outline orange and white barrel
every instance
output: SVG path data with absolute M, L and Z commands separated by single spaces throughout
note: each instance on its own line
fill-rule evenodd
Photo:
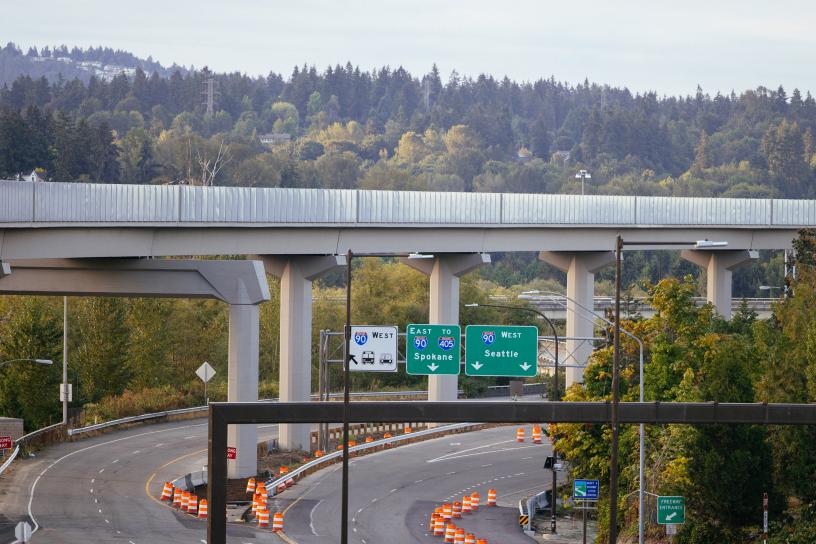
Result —
M 165 482 L 164 485 L 160 500 L 165 501 L 172 501 L 174 488 L 169 482 Z
M 279 532 L 283 531 L 284 527 L 284 515 L 280 512 L 276 512 L 273 517 L 272 532 Z
M 260 482 L 257 487 L 256 492 L 261 495 L 265 496 L 268 495 L 264 482 Z
M 487 506 L 492 507 L 490 506 L 495 507 L 496 505 L 497 494 L 495 489 L 490 489 L 488 490 L 487 499 Z
M 316 459 L 317 458 L 321 457 L 324 455 L 324 451 L 320 450 L 316 450 L 314 454 Z
M 198 516 L 201 519 L 207 519 L 208 515 L 208 503 L 207 499 L 202 498 L 199 505 Z
M 469 513 L 472 511 L 471 504 L 471 499 L 470 495 L 464 495 L 462 501 L 462 512 L 465 513 Z
M 365 439 L 365 443 L 372 443 L 374 440 L 374 438 L 370 436 L 366 436 Z
M 181 510 L 185 512 L 187 512 L 188 508 L 189 498 L 189 493 L 186 491 L 182 491 L 181 506 Z
M 488 544 L 488 540 L 487 539 L 483 539 L 479 538 L 481 539 L 477 539 L 476 544 Z
M 442 514 L 444 519 L 447 521 L 451 519 L 452 519 L 452 505 L 449 503 L 445 503 L 442 508 L 443 508 Z
M 523 427 L 518 427 L 516 433 L 516 442 L 524 442 L 525 440 L 525 431 Z
M 280 466 L 279 469 L 279 471 L 281 475 L 285 474 L 289 472 L 289 470 L 288 466 Z
M 472 511 L 477 511 L 479 507 L 480 501 L 480 494 L 477 492 L 473 492 L 471 495 L 471 507 Z
M 456 528 L 454 524 L 447 524 L 446 526 L 444 542 L 453 544 L 455 542 L 455 538 Z
M 244 491 L 248 494 L 252 493 L 253 494 L 255 493 L 256 489 L 256 482 L 255 478 L 249 478 L 247 482 L 246 491 Z
M 179 508 L 181 507 L 182 497 L 182 490 L 178 488 L 174 488 L 173 502 L 173 506 Z
M 253 496 L 252 501 L 251 511 L 253 515 L 256 515 L 259 505 L 259 496 L 256 492 Z
M 258 525 L 259 528 L 265 528 L 269 527 L 270 517 L 270 511 L 263 507 L 258 509 L 256 517 L 257 517 Z
M 196 515 L 198 510 L 198 500 L 196 495 L 191 495 L 188 500 L 188 507 L 187 512 L 191 514 Z
M 433 532 L 435 526 L 436 520 L 439 516 L 439 514 L 435 512 L 433 513 L 432 513 L 430 518 L 429 521 L 429 532 Z
M 457 528 L 455 533 L 455 537 L 454 542 L 457 544 L 464 544 L 465 540 L 465 530 L 462 528 Z
M 474 534 L 472 533 L 467 533 L 465 539 L 465 544 L 476 544 L 476 539 Z
M 434 529 L 434 536 L 444 536 L 445 530 L 445 523 L 444 519 L 441 515 L 436 518 Z
M 383 438 L 386 439 L 392 438 L 392 434 L 390 432 L 386 432 L 385 434 L 384 432 Z
M 540 426 L 537 425 L 533 427 L 532 432 L 532 440 L 534 444 L 541 444 L 542 442 L 542 431 Z
M 461 503 L 457 501 L 452 504 L 452 517 L 455 518 L 461 518 L 462 516 L 462 505 Z
M 411 434 L 413 432 L 411 427 L 405 427 L 404 430 L 404 434 Z

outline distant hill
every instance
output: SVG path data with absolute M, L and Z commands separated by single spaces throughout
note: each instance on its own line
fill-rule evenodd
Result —
M 43 76 L 50 82 L 55 82 L 61 77 L 66 80 L 77 78 L 87 83 L 93 75 L 108 82 L 121 72 L 131 77 L 138 67 L 148 74 L 155 72 L 161 77 L 168 77 L 176 70 L 186 74 L 186 68 L 175 65 L 166 68 L 151 58 L 141 59 L 128 52 L 105 47 L 92 47 L 85 49 L 74 47 L 70 50 L 64 45 L 51 47 L 46 46 L 39 50 L 35 47 L 30 47 L 25 53 L 14 43 L 9 42 L 4 48 L 0 49 L 0 86 L 9 85 L 20 76 L 28 76 L 35 80 Z

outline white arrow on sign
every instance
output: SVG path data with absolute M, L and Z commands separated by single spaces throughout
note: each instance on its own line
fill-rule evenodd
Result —
M 527 371 L 530 367 L 531 369 L 531 365 L 525 362 L 524 364 L 518 365 L 523 369 L 521 370 Z
M 677 514 L 677 512 L 672 512 L 672 513 L 666 516 L 666 520 L 669 521 L 675 518 Z
M 436 371 L 439 367 L 440 366 L 433 363 L 429 365 L 426 366 L 433 372 Z
M 476 362 L 471 364 L 471 365 L 474 369 L 478 370 L 484 365 L 478 362 L 478 361 Z

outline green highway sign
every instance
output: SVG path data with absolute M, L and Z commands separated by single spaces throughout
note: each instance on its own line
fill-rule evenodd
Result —
M 466 374 L 472 376 L 490 376 L 533 377 L 537 375 L 538 346 L 538 328 L 533 326 L 468 325 L 466 329 L 465 339 L 466 359 Z
M 685 522 L 685 498 L 681 496 L 659 496 L 657 499 L 657 524 L 681 524 Z
M 458 325 L 420 324 L 409 324 L 406 329 L 406 369 L 408 374 L 415 375 L 456 375 L 460 374 L 461 354 L 461 329 Z

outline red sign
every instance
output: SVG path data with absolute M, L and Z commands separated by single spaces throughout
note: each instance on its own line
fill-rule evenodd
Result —
M 12 437 L 8 436 L 0 436 L 0 449 L 11 449 L 13 446 L 13 441 Z
M 228 461 L 229 459 L 233 460 L 237 458 L 237 448 L 235 447 L 227 447 L 227 457 Z

